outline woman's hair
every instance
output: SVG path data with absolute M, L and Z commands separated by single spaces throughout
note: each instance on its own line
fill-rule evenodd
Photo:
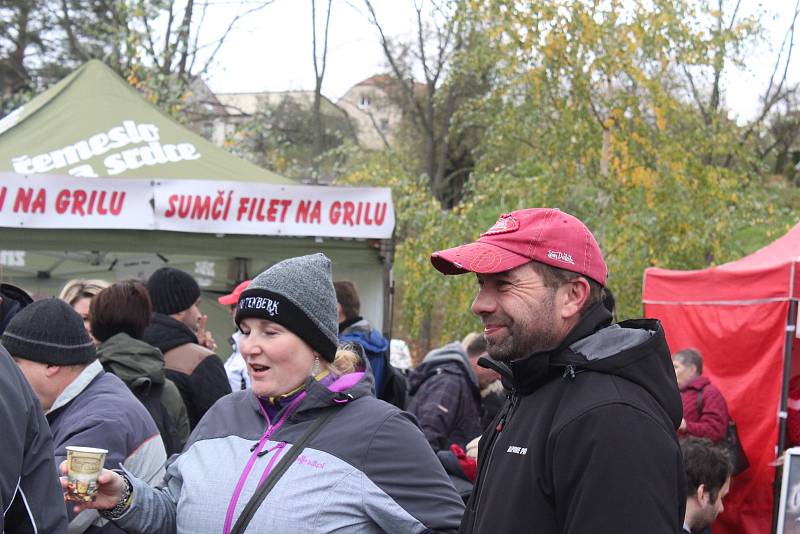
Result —
M 104 280 L 96 279 L 72 279 L 62 289 L 58 298 L 66 302 L 73 307 L 77 301 L 83 298 L 87 298 L 91 299 L 103 290 L 109 287 L 110 283 Z
M 117 282 L 100 292 L 92 299 L 89 312 L 91 332 L 98 341 L 103 342 L 114 335 L 123 332 L 136 339 L 140 339 L 146 327 L 150 324 L 152 305 L 145 285 L 137 280 L 127 280 L 121 282 Z
M 339 376 L 358 371 L 362 371 L 365 369 L 363 348 L 359 344 L 347 342 L 339 345 L 336 352 L 335 357 L 333 362 L 329 364 L 329 369 L 333 375 Z

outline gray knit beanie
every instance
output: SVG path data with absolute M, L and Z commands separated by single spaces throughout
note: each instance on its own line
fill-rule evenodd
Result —
M 253 279 L 238 301 L 235 319 L 237 326 L 244 318 L 260 318 L 281 324 L 303 340 L 329 362 L 334 361 L 338 340 L 338 324 L 337 303 L 332 279 L 331 262 L 323 253 L 286 259 L 274 265 Z
M 2 344 L 13 357 L 59 366 L 88 364 L 96 359 L 95 347 L 84 326 L 82 317 L 65 302 L 56 298 L 48 298 L 31 303 L 17 313 L 8 325 L 2 335 Z

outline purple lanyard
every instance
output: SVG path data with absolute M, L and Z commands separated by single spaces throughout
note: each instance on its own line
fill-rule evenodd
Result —
M 244 485 L 261 451 L 273 433 L 280 428 L 292 411 L 306 395 L 306 391 L 302 391 L 289 405 L 280 419 L 275 425 L 269 424 L 264 434 L 260 439 L 256 447 L 253 451 L 238 481 L 233 494 L 229 503 L 223 529 L 223 534 L 230 534 L 231 529 L 233 522 L 233 516 Z M 280 442 L 266 452 L 277 450 L 268 463 L 260 479 L 257 487 L 261 486 L 271 471 L 277 459 L 282 453 L 286 443 Z M 269 416 L 265 414 L 269 423 Z

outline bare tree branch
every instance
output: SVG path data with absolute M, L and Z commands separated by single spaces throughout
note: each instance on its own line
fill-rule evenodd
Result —
M 761 124 L 775 105 L 785 98 L 783 91 L 783 87 L 786 81 L 789 67 L 794 46 L 794 37 L 797 20 L 800 15 L 800 0 L 796 0 L 792 21 L 790 26 L 785 35 L 772 72 L 768 86 L 763 98 L 763 103 L 761 112 L 755 121 L 754 120 L 742 136 L 742 142 L 749 138 L 760 124 Z M 773 87 L 776 86 L 775 79 L 776 75 L 780 68 L 781 60 L 785 49 L 786 51 L 786 58 L 781 78 L 773 93 Z
M 208 70 L 213 62 L 217 54 L 222 47 L 226 39 L 237 23 L 244 17 L 261 10 L 275 1 L 276 0 L 263 0 L 256 5 L 256 6 L 236 15 L 230 22 L 220 38 L 205 46 L 198 48 L 198 50 L 208 46 L 215 46 L 214 49 L 200 71 L 196 74 L 205 74 Z
M 144 1 L 140 0 L 139 4 L 142 11 L 142 22 L 145 29 L 145 34 L 147 41 L 147 50 L 157 70 L 162 70 L 162 65 L 160 64 L 158 55 L 156 51 L 153 36 L 153 30 L 150 28 L 148 15 Z
M 188 70 L 189 73 L 194 72 L 194 67 L 196 63 L 197 57 L 197 52 L 199 45 L 199 39 L 201 34 L 200 29 L 202 28 L 205 21 L 209 5 L 208 2 L 202 2 L 202 9 L 200 19 L 197 24 L 197 28 L 195 32 L 194 40 L 191 48 L 193 52 Z
M 417 113 L 412 114 L 412 120 L 418 122 L 428 135 L 433 135 L 433 125 L 426 120 L 426 114 L 419 101 L 415 97 L 413 84 L 405 80 L 405 78 L 398 64 L 396 59 L 389 48 L 388 42 L 382 27 L 379 23 L 374 8 L 369 0 L 364 0 L 369 13 L 369 19 L 379 32 L 380 38 L 380 43 L 385 56 L 398 82 L 399 87 L 406 95 L 410 103 L 415 109 Z
M 702 97 L 699 92 L 694 82 L 694 79 L 687 67 L 684 64 L 682 68 L 686 76 L 688 81 L 692 92 L 693 97 L 706 123 L 708 120 L 708 114 L 705 107 L 703 103 Z

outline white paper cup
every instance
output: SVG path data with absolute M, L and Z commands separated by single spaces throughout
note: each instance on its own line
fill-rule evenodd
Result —
M 67 456 L 68 479 L 67 498 L 71 500 L 89 502 L 95 499 L 97 491 L 97 477 L 102 471 L 106 455 L 108 451 L 104 449 L 76 446 L 66 446 Z

